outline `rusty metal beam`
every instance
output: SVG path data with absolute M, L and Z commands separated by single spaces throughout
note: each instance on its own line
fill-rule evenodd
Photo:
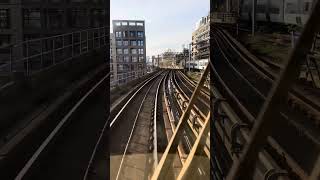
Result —
M 271 133 L 273 129 L 274 130 L 277 119 L 277 115 L 279 112 L 279 107 L 284 104 L 286 98 L 288 94 L 288 90 L 299 76 L 300 71 L 300 67 L 301 61 L 306 59 L 306 56 L 310 49 L 312 45 L 314 35 L 318 32 L 320 24 L 319 22 L 320 14 L 320 1 L 317 1 L 311 14 L 309 19 L 297 44 L 291 53 L 290 57 L 285 64 L 285 68 L 281 72 L 280 76 L 277 80 L 268 96 L 267 100 L 262 109 L 257 119 L 251 132 L 251 138 L 247 146 L 245 147 L 243 155 L 241 157 L 239 162 L 234 163 L 230 172 L 226 179 L 232 180 L 235 179 L 252 179 L 252 175 L 254 167 L 259 151 L 263 146 L 266 142 L 267 138 Z

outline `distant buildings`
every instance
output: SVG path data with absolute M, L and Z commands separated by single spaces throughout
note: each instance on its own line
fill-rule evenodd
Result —
M 161 58 L 160 60 L 160 55 L 156 56 L 152 56 L 152 62 L 154 66 L 159 67 L 159 65 Z
M 113 20 L 113 33 L 114 39 L 113 54 L 111 66 L 112 67 L 111 72 L 113 75 L 111 80 L 114 84 L 113 85 L 126 83 L 143 75 L 146 73 L 146 48 L 145 25 L 145 21 L 125 20 Z
M 192 35 L 192 58 L 193 60 L 208 59 L 210 54 L 210 15 L 207 15 L 209 16 L 202 17 L 200 21 L 197 23 L 196 28 Z

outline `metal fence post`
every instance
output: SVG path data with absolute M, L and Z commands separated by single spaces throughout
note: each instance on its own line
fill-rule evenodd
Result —
M 78 38 L 80 39 L 79 44 L 80 42 L 79 47 L 80 48 L 79 55 L 83 54 L 82 53 L 82 31 L 80 31 L 79 34 L 80 37 Z
M 13 54 L 12 56 L 12 50 L 13 46 L 10 46 L 10 63 L 9 61 L 10 65 L 10 73 L 12 73 L 12 69 L 13 69 L 12 65 L 13 57 L 12 58 Z
M 40 42 L 41 46 L 41 53 L 40 57 L 41 63 L 41 68 L 40 69 L 44 68 L 43 67 L 43 41 L 41 38 Z
M 72 31 L 71 36 L 71 55 L 73 58 L 74 54 L 74 34 Z
M 100 34 L 100 28 L 98 28 L 98 37 L 99 47 L 98 45 L 99 49 L 101 45 L 101 41 L 100 37 L 101 39 Z
M 27 60 L 26 64 L 27 68 L 26 66 L 26 75 L 29 76 L 29 49 L 28 40 L 26 43 L 26 59 L 27 57 L 26 62 Z
M 52 52 L 53 62 L 53 66 L 55 63 L 55 40 L 53 37 L 52 46 Z

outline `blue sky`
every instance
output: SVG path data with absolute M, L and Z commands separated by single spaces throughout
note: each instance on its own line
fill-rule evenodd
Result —
M 135 20 L 145 20 L 146 24 L 146 32 L 147 56 L 150 56 L 159 54 L 170 48 L 175 51 L 181 51 L 183 43 L 186 45 L 191 42 L 192 34 L 195 28 L 196 24 L 202 16 L 206 16 L 209 12 L 210 6 L 210 0 L 111 0 L 111 20 L 120 20 L 124 19 Z

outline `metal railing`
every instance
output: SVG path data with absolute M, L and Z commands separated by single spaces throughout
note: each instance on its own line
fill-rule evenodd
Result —
M 119 85 L 123 85 L 132 81 L 140 78 L 146 75 L 146 69 L 142 69 L 142 70 L 126 72 L 127 73 L 116 74 L 116 76 L 121 75 L 122 77 L 120 78 L 112 76 L 110 82 L 110 89 L 111 89 Z
M 6 47 L 0 49 L 0 59 L 3 63 L 0 67 L 0 74 L 5 75 L 9 75 L 15 72 L 23 72 L 27 76 L 32 74 L 52 67 L 58 64 L 71 59 L 75 57 L 80 56 L 89 52 L 95 49 L 98 49 L 106 45 L 109 41 L 109 28 L 105 27 L 98 27 L 100 28 L 95 28 L 72 32 L 55 36 L 29 40 L 16 44 L 10 45 Z

